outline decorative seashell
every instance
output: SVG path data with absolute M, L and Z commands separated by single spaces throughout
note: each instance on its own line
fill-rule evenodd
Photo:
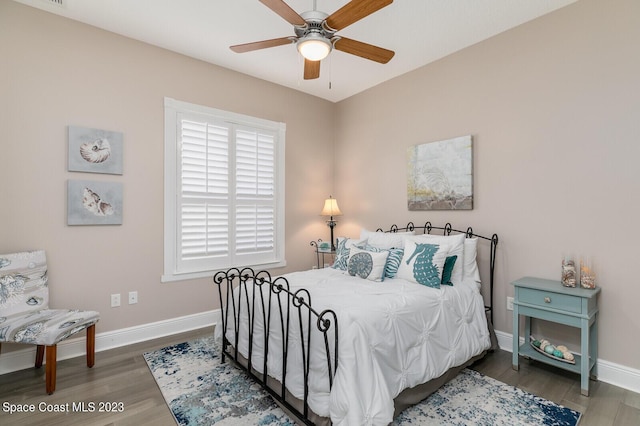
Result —
M 37 338 L 41 335 L 44 328 L 45 328 L 44 321 L 29 324 L 17 330 L 14 335 L 13 341 L 21 343 L 31 343 L 35 344 Z
M 11 299 L 21 297 L 24 293 L 25 281 L 25 277 L 18 275 L 4 275 L 0 277 L 0 305 L 6 303 Z
M 574 355 L 570 352 L 566 351 L 568 352 L 563 352 L 563 354 L 562 355 L 565 360 L 572 361 L 574 360 Z
M 61 329 L 62 329 L 70 327 L 77 323 L 80 320 L 71 320 L 73 321 L 69 321 L 65 322 L 58 327 Z
M 548 340 L 544 339 L 542 339 L 540 345 L 540 349 L 545 350 L 545 347 L 551 344 L 550 343 Z
M 83 143 L 80 147 L 80 153 L 83 159 L 89 162 L 94 163 L 101 163 L 105 161 L 109 158 L 111 151 L 110 145 L 107 139 L 101 138 L 91 142 L 87 142 Z
M 99 195 L 88 188 L 84 188 L 83 195 L 83 200 L 82 200 L 84 208 L 91 212 L 97 216 L 104 216 L 111 215 L 115 212 L 111 204 L 104 202 Z
M 560 346 L 555 347 L 562 352 L 567 352 L 568 350 L 568 348 L 567 347 L 563 345 L 558 345 Z
M 26 303 L 31 306 L 41 305 L 43 302 L 43 298 L 33 296 L 27 300 Z
M 554 346 L 550 344 L 546 346 L 545 345 L 544 351 L 549 354 L 554 354 L 552 353 L 556 350 Z

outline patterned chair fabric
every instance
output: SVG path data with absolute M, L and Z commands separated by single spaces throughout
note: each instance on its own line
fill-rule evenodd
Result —
M 91 339 L 91 352 L 94 350 L 95 324 L 99 319 L 99 313 L 95 311 L 87 311 L 64 309 L 48 309 L 49 298 L 46 255 L 43 250 L 0 255 L 0 342 L 34 344 L 39 346 L 36 362 L 37 367 L 41 366 L 43 348 L 47 345 L 47 370 L 50 362 L 49 348 L 53 346 L 53 388 L 55 388 L 55 345 L 76 333 L 91 327 L 91 333 L 87 332 L 88 339 Z M 87 358 L 91 357 L 91 367 L 93 364 L 93 354 L 88 352 Z M 49 391 L 49 377 L 46 390 Z

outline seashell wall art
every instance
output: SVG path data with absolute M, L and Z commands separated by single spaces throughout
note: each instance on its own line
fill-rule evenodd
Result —
M 68 170 L 78 172 L 102 173 L 122 175 L 123 171 L 123 134 L 119 132 L 74 126 L 68 126 Z
M 67 225 L 118 225 L 122 224 L 122 217 L 123 187 L 122 183 L 114 182 L 79 180 L 69 180 L 67 186 L 67 197 L 68 201 L 67 210 Z

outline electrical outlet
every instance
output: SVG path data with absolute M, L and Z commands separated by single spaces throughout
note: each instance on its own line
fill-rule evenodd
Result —
M 512 297 L 507 297 L 507 310 L 509 311 L 513 311 L 513 306 L 514 298 Z
M 121 305 L 121 301 L 120 294 L 112 294 L 111 297 L 111 307 L 118 307 Z
M 130 291 L 128 295 L 128 303 L 131 304 L 137 304 L 138 302 L 138 295 L 137 291 Z

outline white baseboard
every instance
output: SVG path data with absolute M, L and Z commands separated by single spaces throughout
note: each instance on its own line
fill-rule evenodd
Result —
M 96 352 L 99 352 L 128 345 L 210 326 L 221 322 L 220 310 L 214 310 L 152 323 L 101 333 L 96 333 Z M 33 367 L 35 359 L 36 346 L 30 344 L 25 348 L 0 355 L 0 374 L 7 373 Z M 64 340 L 57 345 L 57 359 L 62 360 L 86 355 L 85 336 Z
M 597 363 L 598 380 L 604 382 L 635 392 L 640 394 L 640 370 L 635 369 L 601 359 L 599 359 Z M 496 330 L 496 334 L 498 341 L 499 347 L 503 350 L 513 353 L 513 335 L 508 333 L 503 332 Z M 524 344 L 524 339 L 520 337 L 520 344 Z
M 200 313 L 102 333 L 96 333 L 96 352 L 102 351 L 210 326 L 221 322 L 220 310 L 215 310 Z M 598 380 L 636 392 L 640 394 L 640 370 L 599 359 L 598 364 Z M 0 374 L 5 374 L 11 372 L 33 367 L 35 356 L 35 346 L 30 345 L 25 349 L 19 350 L 0 355 Z M 85 338 L 81 337 L 69 339 L 58 344 L 57 359 L 62 360 L 86 355 Z M 512 344 L 513 338 L 512 334 L 496 330 L 499 347 L 504 351 L 512 352 L 513 348 Z M 521 343 L 525 342 L 521 338 Z

